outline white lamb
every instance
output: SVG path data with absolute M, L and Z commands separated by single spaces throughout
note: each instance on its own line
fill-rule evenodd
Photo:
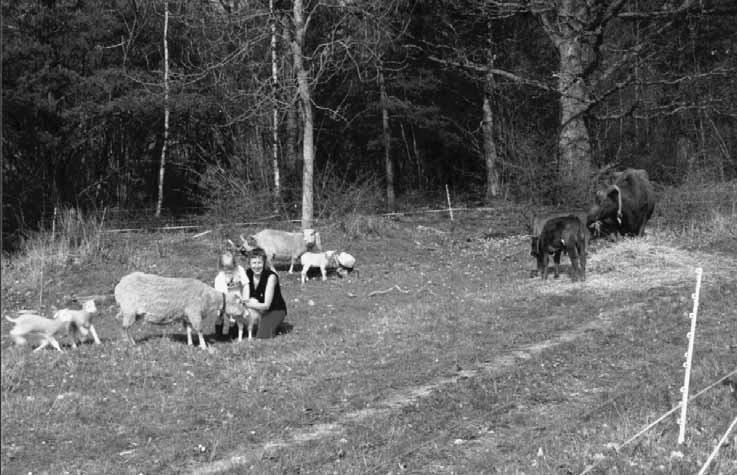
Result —
M 318 251 L 322 251 L 319 232 L 312 229 L 306 229 L 299 233 L 295 233 L 270 229 L 266 229 L 249 237 L 255 241 L 256 247 L 260 247 L 265 251 L 268 261 L 268 266 L 272 271 L 276 271 L 273 265 L 273 260 L 277 258 L 282 259 L 290 258 L 289 274 L 293 272 L 294 263 L 296 259 L 309 250 L 314 249 Z M 247 239 L 241 234 L 242 248 L 245 252 L 253 249 L 255 247 L 249 245 Z
M 69 332 L 72 339 L 72 344 L 73 348 L 77 349 L 77 341 L 85 339 L 90 333 L 96 345 L 102 344 L 92 323 L 92 318 L 97 312 L 97 308 L 93 299 L 85 301 L 81 310 L 64 308 L 55 312 L 53 319 L 64 319 L 71 322 Z
M 327 280 L 327 268 L 336 268 L 340 265 L 337 259 L 337 251 L 325 251 L 320 253 L 306 252 L 299 258 L 302 266 L 301 277 L 301 283 L 304 284 L 307 279 L 307 272 L 313 267 L 320 267 L 323 282 Z
M 202 333 L 202 321 L 207 318 L 216 319 L 222 312 L 233 315 L 242 314 L 245 310 L 239 296 L 219 291 L 198 280 L 190 278 L 171 278 L 139 272 L 134 272 L 123 277 L 114 289 L 115 298 L 120 308 L 117 318 L 121 320 L 125 338 L 131 343 L 136 344 L 129 333 L 129 327 L 141 317 L 148 323 L 159 324 L 168 324 L 178 321 L 183 321 L 186 328 L 188 345 L 192 346 L 192 328 L 198 333 L 200 347 L 206 350 L 207 346 Z

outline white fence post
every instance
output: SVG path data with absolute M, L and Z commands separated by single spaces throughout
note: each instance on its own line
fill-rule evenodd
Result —
M 447 201 L 448 205 L 448 209 L 450 216 L 450 220 L 454 222 L 453 211 L 450 198 L 448 185 L 446 183 L 445 188 Z
M 685 369 L 684 384 L 681 390 L 682 394 L 681 413 L 679 421 L 679 427 L 678 444 L 683 444 L 685 439 L 685 435 L 688 395 L 689 389 L 691 366 L 692 361 L 696 327 L 696 322 L 703 268 L 697 268 L 696 273 L 697 279 L 695 292 L 692 294 L 693 304 L 693 310 L 690 314 L 691 324 L 690 332 L 687 334 L 688 338 L 688 349 L 685 354 L 686 360 L 683 366 Z

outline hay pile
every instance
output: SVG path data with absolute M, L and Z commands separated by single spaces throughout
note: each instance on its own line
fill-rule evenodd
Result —
M 725 255 L 691 251 L 679 248 L 657 236 L 647 236 L 643 238 L 631 239 L 623 239 L 615 243 L 605 244 L 589 254 L 587 264 L 587 279 L 585 283 L 571 283 L 568 275 L 562 275 L 560 280 L 563 285 L 549 285 L 539 289 L 543 293 L 557 293 L 561 291 L 570 291 L 572 286 L 580 286 L 589 291 L 600 291 L 604 293 L 611 293 L 617 291 L 641 291 L 657 287 L 677 285 L 696 281 L 695 269 L 699 267 L 703 267 L 703 281 L 734 281 L 737 259 Z M 568 263 L 567 257 L 563 256 L 560 262 Z

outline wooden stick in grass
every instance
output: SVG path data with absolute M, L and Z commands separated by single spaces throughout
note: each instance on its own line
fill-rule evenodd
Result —
M 403 293 L 409 293 L 409 290 L 405 290 L 401 289 L 398 285 L 394 285 L 394 286 L 388 289 L 384 290 L 380 290 L 374 291 L 368 294 L 369 297 L 376 295 L 383 294 L 387 293 L 395 289 Z

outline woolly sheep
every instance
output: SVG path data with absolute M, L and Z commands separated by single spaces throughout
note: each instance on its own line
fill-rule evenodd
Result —
M 307 228 L 300 233 L 295 233 L 270 229 L 266 229 L 249 237 L 255 241 L 256 246 L 261 248 L 265 251 L 270 269 L 274 272 L 273 260 L 276 258 L 284 259 L 289 258 L 290 262 L 289 273 L 292 273 L 294 265 L 296 259 L 309 250 L 315 249 L 318 251 L 322 251 L 319 232 Z M 255 248 L 248 244 L 248 240 L 241 235 L 242 246 L 242 250 L 247 252 Z
M 192 328 L 198 333 L 200 348 L 207 348 L 202 332 L 202 321 L 207 318 L 214 319 L 223 312 L 236 315 L 243 313 L 244 308 L 238 295 L 221 292 L 196 279 L 188 278 L 171 278 L 139 272 L 134 272 L 123 277 L 114 289 L 115 298 L 120 308 L 117 318 L 121 321 L 125 338 L 132 344 L 136 344 L 129 332 L 129 327 L 142 316 L 147 323 L 160 324 L 168 324 L 182 320 L 186 328 L 188 345 L 192 346 Z

